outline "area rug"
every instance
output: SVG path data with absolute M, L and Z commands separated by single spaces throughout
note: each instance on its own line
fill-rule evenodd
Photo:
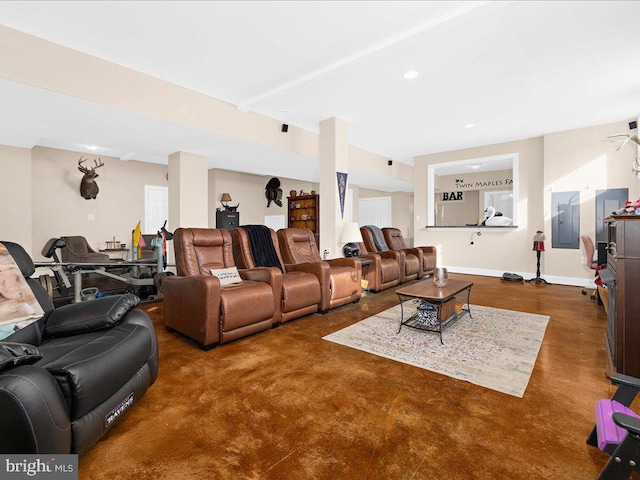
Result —
M 446 327 L 443 333 L 443 346 L 437 333 L 426 332 L 403 326 L 398 334 L 400 309 L 399 305 L 324 337 L 329 341 L 425 369 L 521 398 L 524 394 L 537 357 L 549 318 L 541 315 L 481 306 L 471 305 L 472 319 L 466 314 Z M 415 302 L 405 302 L 405 319 L 415 311 Z

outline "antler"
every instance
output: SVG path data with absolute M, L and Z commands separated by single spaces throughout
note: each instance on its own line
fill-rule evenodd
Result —
M 86 160 L 87 162 L 88 158 L 83 158 L 82 155 L 78 161 L 78 167 L 81 172 L 85 174 L 89 173 L 100 167 L 104 166 L 104 164 L 99 157 L 98 161 L 94 159 L 94 166 L 89 169 L 82 165 Z
M 90 169 L 89 171 L 86 167 L 82 166 L 83 163 L 89 159 L 85 158 L 83 158 L 82 155 L 78 161 L 78 169 L 83 173 L 89 173 Z

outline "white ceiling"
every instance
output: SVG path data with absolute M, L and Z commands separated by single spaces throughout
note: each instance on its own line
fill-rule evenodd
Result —
M 538 136 L 546 133 L 635 118 L 640 110 L 640 64 L 637 60 L 637 20 L 640 16 L 640 2 L 404 2 L 400 1 L 326 2 L 49 2 L 0 2 L 0 23 L 212 96 L 291 124 L 316 131 L 320 120 L 336 116 L 348 121 L 350 143 L 393 159 L 411 163 L 412 156 Z M 167 154 L 180 149 L 211 155 L 222 152 L 242 169 L 249 172 L 318 181 L 308 173 L 317 174 L 317 161 L 173 124 L 43 91 L 14 96 L 21 86 L 4 81 L 0 83 L 0 98 L 20 108 L 25 97 L 37 96 L 56 121 L 19 122 L 11 128 L 9 117 L 15 114 L 2 106 L 0 120 L 2 143 L 14 144 L 7 135 L 58 145 L 93 143 L 139 160 L 165 162 Z M 91 125 L 68 118 L 82 109 L 101 122 Z M 402 74 L 411 69 L 420 72 L 415 80 L 405 80 Z M 374 188 L 375 179 L 361 174 L 365 187 Z M 390 191 L 388 176 L 377 181 Z M 67 120 L 60 123 L 60 114 L 67 112 Z M 128 121 L 133 131 L 121 128 Z M 476 128 L 462 128 L 472 122 Z

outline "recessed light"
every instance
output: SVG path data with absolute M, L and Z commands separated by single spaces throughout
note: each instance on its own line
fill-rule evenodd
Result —
M 470 129 L 475 127 L 475 124 L 471 123 L 464 125 L 465 130 L 466 129 Z
M 91 145 L 87 145 L 86 147 L 87 149 L 92 151 L 96 151 L 99 147 Z
M 480 164 L 473 164 L 469 166 L 473 169 L 480 169 L 482 165 Z
M 413 70 L 409 70 L 402 76 L 406 79 L 415 79 L 419 74 L 418 72 Z
M 291 112 L 288 110 L 290 109 L 282 108 L 278 110 L 280 112 L 278 113 L 283 113 L 283 114 Z

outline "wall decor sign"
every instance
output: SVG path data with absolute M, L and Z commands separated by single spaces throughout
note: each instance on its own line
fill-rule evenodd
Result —
M 465 192 L 461 191 L 454 192 L 456 191 L 452 192 L 442 192 L 441 197 L 441 201 L 464 201 L 464 193 Z
M 457 191 L 464 190 L 473 190 L 489 188 L 502 187 L 511 187 L 513 184 L 513 178 L 495 178 L 482 181 L 468 181 L 466 182 L 462 179 L 455 179 L 455 188 Z
M 338 189 L 340 204 L 341 214 L 341 218 L 344 218 L 344 207 L 346 190 L 347 182 L 347 173 L 337 172 L 337 177 Z

